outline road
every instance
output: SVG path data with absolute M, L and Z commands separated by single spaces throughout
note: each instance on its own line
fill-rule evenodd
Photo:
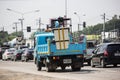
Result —
M 98 67 L 96 68 L 92 68 L 89 66 L 85 66 L 80 70 L 82 71 L 78 71 L 74 72 L 70 70 L 72 69 L 70 67 L 66 67 L 68 68 L 64 71 L 63 71 L 59 68 L 55 71 L 57 72 L 46 72 L 44 67 L 43 69 L 42 67 L 42 71 L 37 71 L 36 65 L 35 65 L 33 61 L 27 62 L 23 62 L 17 61 L 19 62 L 9 61 L 1 61 L 0 59 L 0 69 L 4 69 L 14 71 L 28 73 L 32 74 L 45 76 L 50 77 L 65 79 L 72 80 L 120 80 L 120 64 L 119 66 L 115 68 L 111 66 L 109 66 L 106 68 L 102 68 Z

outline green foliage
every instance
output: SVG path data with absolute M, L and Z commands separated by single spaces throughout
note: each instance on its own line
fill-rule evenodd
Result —
M 3 43 L 8 41 L 8 32 L 4 31 L 0 31 L 0 45 L 4 44 Z
M 33 32 L 30 37 L 30 39 L 34 39 L 35 32 Z
M 78 31 L 74 32 L 73 33 L 73 37 L 76 38 L 82 33 L 84 34 L 87 35 L 100 35 L 103 30 L 103 24 L 96 24 L 98 25 L 88 26 L 82 30 L 82 32 L 81 31 L 79 35 L 78 36 Z M 105 26 L 105 31 L 107 32 L 115 29 L 119 29 L 120 31 L 120 17 L 119 19 L 115 17 L 116 18 L 112 17 L 114 18 L 108 21 L 106 21 Z
M 83 29 L 83 33 L 87 35 L 90 34 L 88 35 L 93 34 L 100 34 L 103 30 L 103 24 L 99 24 L 92 26 L 88 26 L 88 27 Z M 105 31 L 107 32 L 111 30 L 118 29 L 120 29 L 120 19 L 112 19 L 108 21 L 105 23 Z
M 10 34 L 7 34 L 9 33 L 5 31 L 1 31 L 0 34 L 0 45 L 1 45 L 5 42 L 9 42 L 10 41 L 16 37 L 18 35 L 21 35 L 23 33 L 21 31 L 17 32 L 17 34 L 16 36 L 16 32 L 14 32 Z

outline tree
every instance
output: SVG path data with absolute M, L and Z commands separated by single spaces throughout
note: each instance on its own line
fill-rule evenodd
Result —
M 88 26 L 88 27 L 83 29 L 83 33 L 86 34 L 101 34 L 101 33 L 103 30 L 103 24 L 99 24 L 92 26 Z M 120 29 L 119 26 L 120 28 L 120 19 L 114 18 L 110 20 L 105 23 L 105 31 L 107 32 L 111 30 L 118 29 Z

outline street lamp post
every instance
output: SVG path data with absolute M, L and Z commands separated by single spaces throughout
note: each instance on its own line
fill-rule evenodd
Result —
M 79 39 L 80 31 L 80 16 L 76 13 L 78 12 L 74 12 L 74 13 L 78 18 L 79 19 L 78 26 L 78 41 L 79 43 Z
M 25 19 L 21 18 L 23 19 L 19 19 L 21 23 L 21 26 L 22 36 L 24 40 L 24 36 L 23 27 L 23 20 Z
M 15 28 L 14 26 L 13 29 L 16 29 L 16 38 L 18 36 L 17 29 L 17 24 L 20 22 L 16 22 L 12 24 L 15 24 Z
M 74 13 L 78 18 L 79 19 L 78 26 L 78 33 L 80 29 L 80 16 L 76 13 L 78 12 L 74 12 Z
M 65 16 L 67 19 L 67 0 L 65 0 Z
M 11 11 L 15 13 L 20 14 L 22 16 L 21 19 L 19 19 L 21 23 L 21 26 L 22 36 L 24 40 L 23 28 L 24 27 L 23 24 L 23 20 L 24 20 L 23 16 L 26 14 L 32 13 L 35 12 L 39 12 L 41 10 L 36 10 L 23 13 L 18 11 L 16 11 L 8 8 L 5 10 Z

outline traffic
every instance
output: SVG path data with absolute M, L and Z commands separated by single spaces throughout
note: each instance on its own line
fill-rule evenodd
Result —
M 80 71 L 82 66 L 83 68 L 86 61 L 91 67 L 100 66 L 103 68 L 107 66 L 108 65 L 112 65 L 115 67 L 120 64 L 120 42 L 114 42 L 116 41 L 110 42 L 102 43 L 95 45 L 95 42 L 92 42 L 88 41 L 86 36 L 82 34 L 77 37 L 78 42 L 75 42 L 75 40 L 73 36 L 71 30 L 72 32 L 71 18 L 60 17 L 56 18 L 55 18 L 51 19 L 51 21 L 50 26 L 47 25 L 47 29 L 40 32 L 35 32 L 34 39 L 34 48 L 33 45 L 30 49 L 30 44 L 26 46 L 24 45 L 25 43 L 23 37 L 19 36 L 16 38 L 16 45 L 12 47 L 11 47 L 8 45 L 4 45 L 0 47 L 0 57 L 3 61 L 12 60 L 10 61 L 15 61 L 28 62 L 29 60 L 33 60 L 36 66 L 36 70 L 41 71 L 42 68 L 45 67 L 47 72 L 54 72 L 59 66 L 63 70 L 67 69 L 65 68 L 67 67 L 71 67 L 72 71 Z M 65 24 L 65 23 L 69 23 L 70 25 Z

